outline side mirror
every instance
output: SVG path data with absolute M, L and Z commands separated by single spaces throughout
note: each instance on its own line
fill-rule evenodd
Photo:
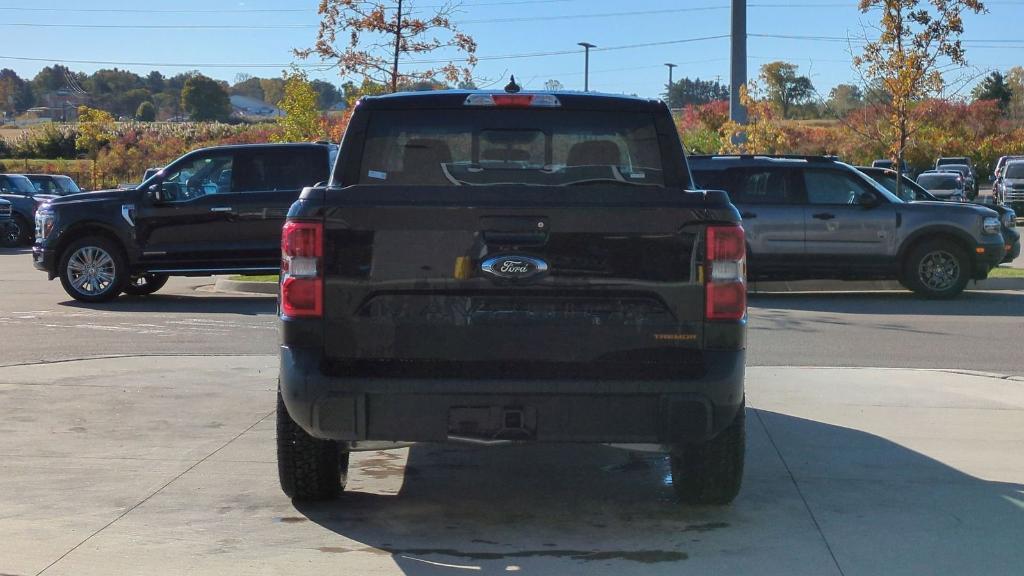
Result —
M 874 208 L 880 204 L 880 200 L 878 196 L 870 192 L 862 192 L 857 198 L 859 205 L 865 208 Z
M 162 186 L 163 184 L 158 182 L 149 186 L 146 190 L 146 194 L 152 202 L 159 204 L 169 201 L 167 195 Z

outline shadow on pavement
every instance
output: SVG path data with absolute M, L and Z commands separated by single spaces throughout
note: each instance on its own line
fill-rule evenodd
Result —
M 816 312 L 826 312 L 852 314 L 946 316 L 1024 316 L 1024 293 L 1004 292 L 979 292 L 967 291 L 956 298 L 948 300 L 927 300 L 910 293 L 893 292 L 797 293 L 749 294 L 750 307 L 766 309 L 781 309 Z
M 405 575 L 516 572 L 540 574 L 678 574 L 683 568 L 709 574 L 833 574 L 836 562 L 849 574 L 1015 574 L 1024 561 L 1024 486 L 981 480 L 886 439 L 860 431 L 761 410 L 749 410 L 748 423 L 760 429 L 749 432 L 746 478 L 740 498 L 730 507 L 686 507 L 675 501 L 665 456 L 650 454 L 635 456 L 604 446 L 541 445 L 483 449 L 440 445 L 412 446 L 404 471 L 398 456 L 383 451 L 364 461 L 351 477 L 394 478 L 402 485 L 394 494 L 368 494 L 354 489 L 334 503 L 296 505 L 308 519 L 340 535 L 388 554 Z M 320 552 L 344 554 L 353 549 L 327 547 Z
M 149 296 L 131 296 L 123 295 L 113 301 L 102 303 L 85 303 L 74 300 L 67 300 L 58 304 L 63 307 L 114 312 L 154 312 L 174 314 L 213 313 L 252 315 L 276 315 L 277 307 L 276 298 L 263 296 L 227 296 L 205 295 L 190 296 L 154 294 Z

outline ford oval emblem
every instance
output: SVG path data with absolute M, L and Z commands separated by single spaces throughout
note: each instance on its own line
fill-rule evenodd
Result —
M 529 278 L 548 272 L 548 264 L 542 260 L 534 257 L 517 255 L 504 255 L 490 258 L 482 262 L 481 267 L 482 271 L 495 277 L 507 280 L 520 280 Z

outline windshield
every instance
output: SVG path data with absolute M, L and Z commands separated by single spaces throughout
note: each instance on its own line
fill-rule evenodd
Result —
M 1006 168 L 1004 176 L 1009 179 L 1024 179 L 1024 162 L 1016 163 L 1009 164 Z
M 56 181 L 61 191 L 65 194 L 81 193 L 81 190 L 74 181 L 68 177 L 60 176 L 55 178 Z
M 948 172 L 956 172 L 962 175 L 966 176 L 970 174 L 970 168 L 965 165 L 944 165 L 941 167 L 941 171 Z
M 659 142 L 652 115 L 643 113 L 606 113 L 586 111 L 496 110 L 442 110 L 428 114 L 418 111 L 378 111 L 370 119 L 359 182 L 365 185 L 464 186 L 520 185 L 537 186 L 565 186 L 604 182 L 646 186 L 664 186 Z
M 923 174 L 918 177 L 917 183 L 928 190 L 942 190 L 957 189 L 960 187 L 958 177 L 951 174 Z
M 926 192 L 920 189 L 919 185 L 904 177 L 902 182 L 902 186 L 898 195 L 895 175 L 887 173 L 872 173 L 867 175 L 884 187 L 891 193 L 895 195 L 905 202 L 911 202 L 928 198 L 921 193 Z
M 7 175 L 2 177 L 6 182 L 3 187 L 8 192 L 15 192 L 32 195 L 37 191 L 31 182 L 27 177 L 19 175 Z

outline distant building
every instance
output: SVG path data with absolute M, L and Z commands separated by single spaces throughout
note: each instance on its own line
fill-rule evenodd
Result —
M 247 118 L 270 118 L 279 117 L 284 115 L 283 111 L 277 107 L 257 99 L 245 96 L 237 95 L 231 95 L 230 100 L 234 115 Z

